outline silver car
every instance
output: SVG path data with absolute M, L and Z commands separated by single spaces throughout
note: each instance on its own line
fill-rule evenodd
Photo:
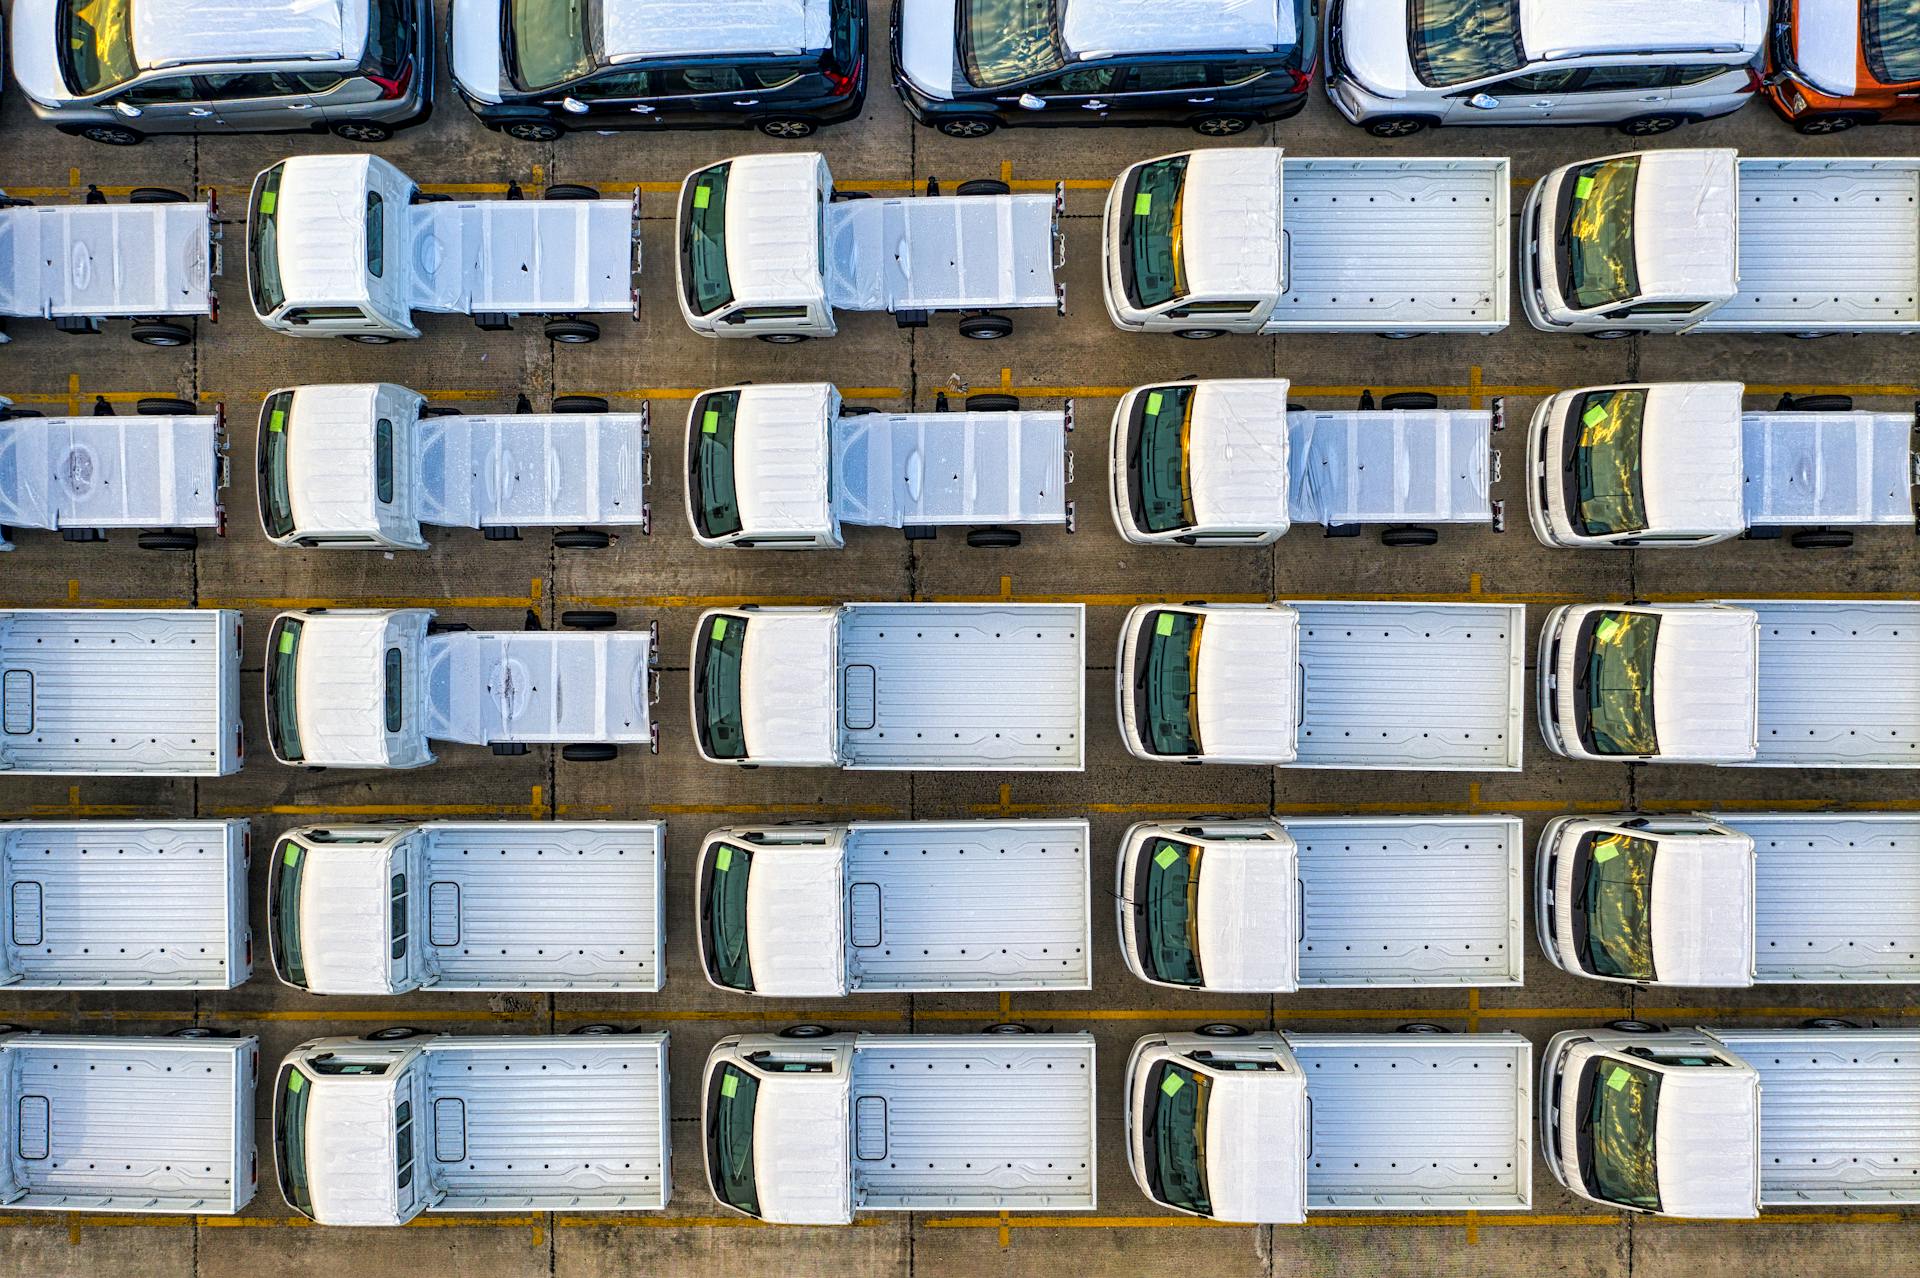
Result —
M 1439 125 L 1616 124 L 1629 135 L 1648 136 L 1739 109 L 1759 88 L 1768 0 L 1331 0 L 1326 41 L 1328 94 L 1340 113 L 1378 137 L 1400 137 Z
M 433 30 L 431 0 L 15 0 L 12 9 L 11 57 L 14 74 L 35 113 L 66 132 L 108 144 L 132 146 L 153 133 L 327 131 L 361 142 L 385 141 L 397 129 L 425 120 L 431 108 Z

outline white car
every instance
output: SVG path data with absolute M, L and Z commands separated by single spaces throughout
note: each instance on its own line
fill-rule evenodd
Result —
M 1343 116 L 1378 137 L 1402 137 L 1439 125 L 1616 124 L 1629 135 L 1646 136 L 1735 111 L 1760 88 L 1767 0 L 1385 0 L 1332 0 L 1326 42 L 1328 95 Z

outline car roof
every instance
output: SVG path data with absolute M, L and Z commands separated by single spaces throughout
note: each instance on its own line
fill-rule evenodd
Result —
M 830 40 L 830 0 L 730 0 L 717 4 L 710 0 L 605 0 L 602 6 L 602 45 L 607 63 L 618 65 L 647 59 L 736 54 L 798 53 L 827 47 Z
M 1518 0 L 1521 40 L 1529 62 L 1612 54 L 1651 56 L 1668 53 L 1759 53 L 1766 20 L 1766 0 Z
M 365 46 L 369 5 L 361 0 L 198 0 L 132 0 L 132 42 L 140 67 L 151 70 L 189 65 L 272 62 L 335 62 L 358 59 Z
M 1076 61 L 1117 55 L 1192 52 L 1263 51 L 1295 43 L 1299 38 L 1293 0 L 1065 0 L 1061 28 L 1062 43 Z

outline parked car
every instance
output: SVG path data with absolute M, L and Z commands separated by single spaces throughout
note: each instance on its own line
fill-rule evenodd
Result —
M 1776 110 L 1802 134 L 1838 133 L 1861 124 L 1920 122 L 1920 10 L 1907 0 L 1779 0 L 1769 42 L 1763 91 Z
M 1341 114 L 1378 137 L 1402 137 L 1439 125 L 1617 124 L 1628 135 L 1647 136 L 1735 111 L 1759 89 L 1768 0 L 1370 0 L 1331 0 L 1327 31 L 1327 93 Z
M 702 0 L 453 0 L 448 41 L 454 79 L 465 103 L 487 127 L 525 141 L 548 142 L 569 131 L 752 127 L 775 138 L 804 138 L 820 127 L 857 118 L 866 88 L 866 17 L 864 0 L 774 0 L 746 6 L 715 6 Z
M 398 129 L 424 122 L 430 115 L 434 48 L 432 7 L 428 0 L 21 0 L 13 6 L 12 65 L 34 113 L 65 132 L 110 145 L 132 146 L 152 134 L 326 131 L 357 142 L 384 142 Z
M 895 88 L 915 119 L 953 137 L 975 138 L 1012 125 L 1186 125 L 1207 136 L 1234 136 L 1259 123 L 1291 117 L 1304 107 L 1317 60 L 1319 0 L 1175 0 L 1152 6 L 1113 0 L 895 0 L 891 28 Z

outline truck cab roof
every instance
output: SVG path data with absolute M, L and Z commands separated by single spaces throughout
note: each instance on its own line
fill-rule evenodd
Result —
M 830 473 L 830 424 L 840 411 L 841 395 L 829 382 L 736 387 L 707 393 L 693 402 L 693 455 L 690 463 L 704 467 L 712 460 L 698 444 L 707 430 L 710 395 L 734 395 L 731 445 L 727 452 L 741 537 L 781 533 L 818 535 L 832 528 Z M 689 483 L 689 500 L 697 502 L 703 482 Z
M 1639 283 L 1636 299 L 1716 300 L 1734 296 L 1739 287 L 1737 155 L 1732 149 L 1677 149 L 1640 153 L 1631 215 L 1633 248 Z
M 1758 642 L 1758 619 L 1749 610 L 1724 608 L 1662 608 L 1652 675 L 1652 696 L 1660 753 L 1682 759 L 1744 759 L 1752 757 L 1758 695 L 1756 657 Z
M 1754 951 L 1754 870 L 1751 839 L 1723 834 L 1688 833 L 1660 835 L 1651 879 L 1649 925 L 1655 971 L 1661 983 L 1732 989 L 1752 984 Z
M 1744 529 L 1742 397 L 1745 389 L 1739 382 L 1657 384 L 1646 387 L 1639 474 L 1650 532 L 1736 533 Z
M 391 1226 L 400 1216 L 396 1163 L 395 1095 L 400 1066 L 391 1066 L 381 1074 L 340 1075 L 315 1078 L 296 1061 L 287 1067 L 301 1072 L 307 1097 L 303 1136 L 305 1180 L 314 1219 L 332 1225 Z
M 782 844 L 773 854 L 751 856 L 747 904 L 747 925 L 754 991 L 762 995 L 839 997 L 845 993 L 843 848 L 836 840 L 821 846 Z
M 831 1052 L 835 1068 L 830 1072 L 781 1072 L 776 1063 L 761 1067 L 756 1075 L 757 1093 L 752 1109 L 751 1147 L 759 1218 L 774 1224 L 842 1224 L 852 1217 L 852 1123 L 848 1057 L 844 1049 Z M 709 1062 L 709 1097 L 714 1073 L 777 1043 L 783 1054 L 797 1050 L 794 1042 L 754 1038 L 738 1043 L 722 1043 Z
M 698 628 L 695 653 L 695 718 L 711 718 L 712 708 L 731 709 L 738 715 L 744 750 L 744 760 L 770 759 L 797 765 L 839 763 L 836 662 L 839 611 L 833 608 L 761 609 L 752 613 L 720 611 L 704 615 Z M 718 646 L 727 633 L 722 627 L 745 627 L 735 670 L 729 671 L 718 657 Z M 709 721 L 696 734 L 703 753 L 715 758 Z
M 1757 1076 L 1749 1069 L 1681 1067 L 1661 1071 L 1654 1155 L 1662 1214 L 1698 1218 L 1752 1217 L 1758 1193 L 1757 1146 L 1760 1098 Z
M 1283 181 L 1281 148 L 1229 148 L 1188 153 L 1179 203 L 1180 248 L 1188 296 L 1196 298 L 1274 298 L 1286 292 L 1282 229 Z
M 1715 53 L 1751 57 L 1759 53 L 1768 12 L 1762 0 L 1693 0 L 1681 5 L 1662 0 L 1518 0 L 1520 38 L 1528 61 L 1551 60 L 1618 54 L 1640 59 L 1667 53 Z
M 1297 758 L 1299 618 L 1293 608 L 1209 608 L 1205 611 L 1197 679 L 1197 698 L 1201 751 L 1208 757 L 1286 762 Z
M 1282 829 L 1275 838 L 1205 841 L 1200 862 L 1195 908 L 1200 966 L 1206 989 L 1229 991 L 1271 991 L 1296 989 L 1299 981 L 1299 938 L 1295 935 L 1299 864 L 1295 841 Z
M 310 533 L 330 536 L 401 537 L 418 540 L 418 521 L 405 512 L 412 504 L 403 490 L 393 493 L 395 501 L 380 501 L 380 471 L 385 467 L 387 485 L 393 485 L 394 451 L 407 445 L 394 427 L 415 420 L 425 397 L 395 384 L 307 385 L 268 396 L 260 437 L 262 475 L 272 460 L 284 474 L 286 501 L 294 526 L 283 542 Z M 276 460 L 269 443 L 276 434 L 285 441 Z M 260 496 L 265 504 L 270 490 L 263 483 Z M 276 401 L 283 392 L 290 400 Z
M 276 921 L 297 926 L 298 960 L 305 988 L 339 995 L 395 993 L 391 936 L 393 845 L 391 839 L 377 841 L 325 843 L 323 852 L 287 847 L 289 868 L 298 863 L 298 900 L 275 899 L 276 910 L 293 914 Z M 277 968 L 286 957 L 276 945 L 274 956 Z
M 823 155 L 811 153 L 744 155 L 690 174 L 684 185 L 697 193 L 702 177 L 724 167 L 724 187 L 707 183 L 723 203 L 724 261 L 732 298 L 721 304 L 747 307 L 823 305 L 826 293 L 821 218 L 817 209 L 832 188 L 832 178 Z M 683 215 L 680 235 L 692 236 L 694 223 Z M 687 245 L 681 244 L 681 269 L 685 272 Z
M 284 762 L 347 767 L 406 767 L 428 762 L 431 756 L 424 732 L 388 730 L 386 682 L 342 673 L 382 670 L 388 649 L 414 654 L 431 613 L 427 609 L 288 612 L 277 616 L 269 633 L 268 719 L 270 739 Z M 405 670 L 404 692 L 417 700 L 424 670 Z M 287 758 L 282 749 L 290 725 L 299 744 L 299 758 Z M 289 692 L 281 682 L 290 664 L 294 684 Z
M 1288 525 L 1289 464 L 1288 381 L 1284 379 L 1204 379 L 1139 387 L 1128 393 L 1116 410 L 1115 478 L 1133 490 L 1116 496 L 1116 514 L 1141 535 L 1153 530 L 1137 527 L 1136 511 L 1144 510 L 1142 487 L 1150 480 L 1165 481 L 1166 461 L 1144 435 L 1163 402 L 1187 397 L 1180 435 L 1179 471 L 1184 481 L 1183 500 L 1191 505 L 1194 531 L 1285 529 Z
M 415 187 L 409 178 L 388 161 L 369 154 L 289 157 L 260 176 L 279 170 L 277 189 L 269 192 L 258 178 L 249 222 L 270 221 L 273 228 L 273 251 L 281 298 L 295 307 L 356 306 L 366 308 L 374 302 L 366 267 L 367 193 L 375 192 L 404 206 Z M 414 246 L 394 245 L 388 260 L 405 256 Z M 249 242 L 257 240 L 256 228 L 249 226 Z
M 1305 1218 L 1308 1161 L 1308 1087 L 1305 1073 L 1282 1034 L 1263 1032 L 1235 1038 L 1219 1038 L 1193 1033 L 1153 1035 L 1136 1042 L 1126 1070 L 1128 1155 L 1144 1191 L 1161 1204 L 1226 1222 L 1297 1223 Z M 1196 1149 L 1185 1110 L 1163 1116 L 1160 1106 L 1194 1085 L 1203 1089 L 1205 1100 L 1194 1107 L 1205 1121 Z M 1204 1195 L 1205 1204 L 1174 1201 L 1163 1195 L 1164 1168 L 1182 1169 L 1183 1191 Z

